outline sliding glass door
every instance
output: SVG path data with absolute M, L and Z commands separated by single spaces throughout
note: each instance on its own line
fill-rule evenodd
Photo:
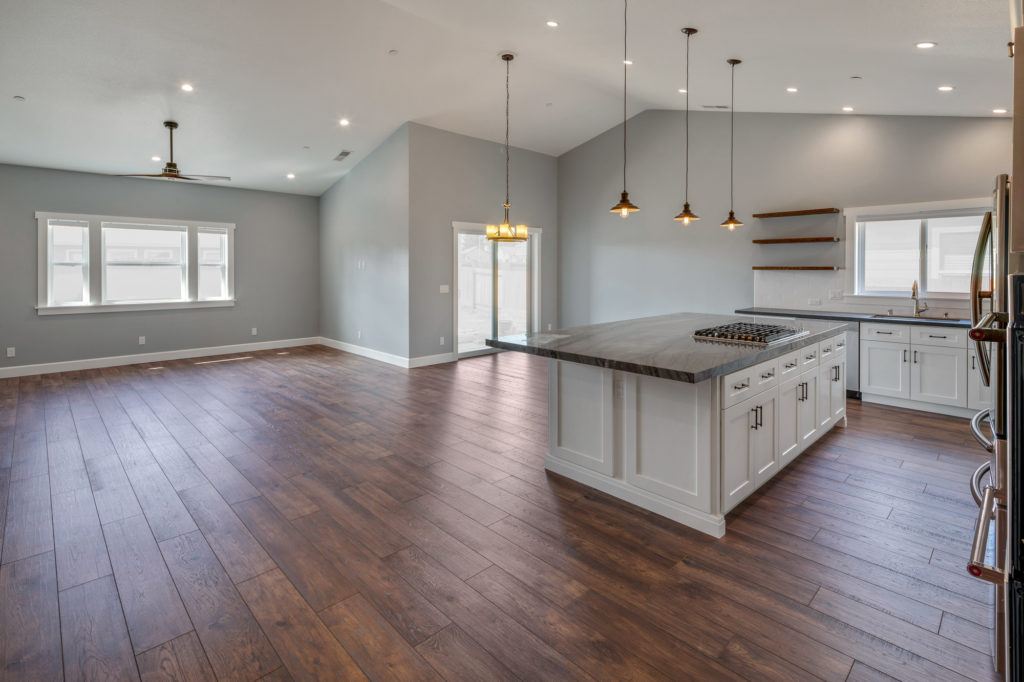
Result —
M 527 242 L 494 243 L 485 238 L 483 225 L 457 223 L 454 230 L 455 250 L 455 337 L 459 358 L 492 351 L 484 342 L 486 338 L 525 333 L 534 329 L 539 291 L 538 263 L 540 235 L 533 231 Z

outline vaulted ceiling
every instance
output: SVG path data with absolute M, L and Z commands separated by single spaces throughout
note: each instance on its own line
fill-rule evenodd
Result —
M 161 166 L 150 157 L 167 155 L 164 119 L 178 120 L 175 155 L 183 172 L 232 175 L 234 186 L 318 195 L 407 120 L 497 141 L 503 137 L 504 73 L 499 51 L 516 51 L 512 77 L 513 145 L 558 155 L 613 126 L 621 118 L 622 56 L 622 0 L 175 0 L 92 0 L 0 0 L 0 162 L 108 173 L 155 172 Z M 994 108 L 1010 108 L 1011 64 L 1005 53 L 1011 23 L 1006 0 L 630 0 L 630 112 L 683 106 L 682 26 L 698 27 L 692 45 L 690 101 L 693 109 L 728 104 L 728 57 L 744 59 L 737 71 L 737 111 L 836 113 L 851 105 L 857 114 L 991 116 Z M 344 163 L 332 160 L 343 149 L 353 151 Z M 919 41 L 935 41 L 934 49 L 916 49 Z

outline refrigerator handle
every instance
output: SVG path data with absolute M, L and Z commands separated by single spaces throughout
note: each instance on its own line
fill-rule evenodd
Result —
M 990 417 L 991 409 L 986 409 L 975 414 L 970 423 L 971 430 L 974 437 L 981 446 L 987 451 L 991 453 L 994 451 L 994 447 L 993 442 L 986 437 L 982 429 L 982 422 Z M 989 466 L 987 463 L 982 466 Z M 976 502 L 981 502 L 976 499 Z
M 993 504 L 996 498 L 997 492 L 992 486 L 987 486 L 984 491 L 971 547 L 970 558 L 967 569 L 972 576 L 997 584 L 1003 584 L 1005 576 L 1005 572 L 994 566 L 985 563 L 985 555 L 987 550 L 990 521 L 993 515 Z
M 982 326 L 982 299 L 987 298 L 992 299 L 992 290 L 982 290 L 982 279 L 987 245 L 993 237 L 992 230 L 992 212 L 986 212 L 983 218 L 973 258 L 970 282 L 970 302 L 972 327 L 976 328 Z M 987 349 L 981 340 L 975 340 L 982 383 L 985 387 L 990 385 L 990 357 Z

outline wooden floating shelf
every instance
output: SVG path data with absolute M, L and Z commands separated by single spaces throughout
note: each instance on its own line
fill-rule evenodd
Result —
M 753 239 L 751 243 L 758 244 L 787 244 L 810 243 L 837 243 L 841 239 L 837 237 L 832 236 L 828 237 L 803 237 L 783 238 Z
M 751 270 L 772 271 L 837 271 L 844 268 L 837 266 L 753 266 Z
M 752 218 L 762 219 L 766 219 L 786 217 L 793 217 L 813 215 L 836 214 L 841 210 L 837 208 L 818 208 L 811 209 L 788 211 L 758 213 L 752 214 Z

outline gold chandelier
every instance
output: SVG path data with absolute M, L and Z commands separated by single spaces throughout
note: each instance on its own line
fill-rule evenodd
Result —
M 509 171 L 510 159 L 509 123 L 510 119 L 510 64 L 514 57 L 513 53 L 503 53 L 500 58 L 505 62 L 506 70 L 506 99 L 505 116 L 506 120 L 505 139 L 505 188 L 504 217 L 501 224 L 492 224 L 486 225 L 486 238 L 491 241 L 502 242 L 523 242 L 528 240 L 528 227 L 524 224 L 517 224 L 513 225 L 510 221 L 510 175 Z

